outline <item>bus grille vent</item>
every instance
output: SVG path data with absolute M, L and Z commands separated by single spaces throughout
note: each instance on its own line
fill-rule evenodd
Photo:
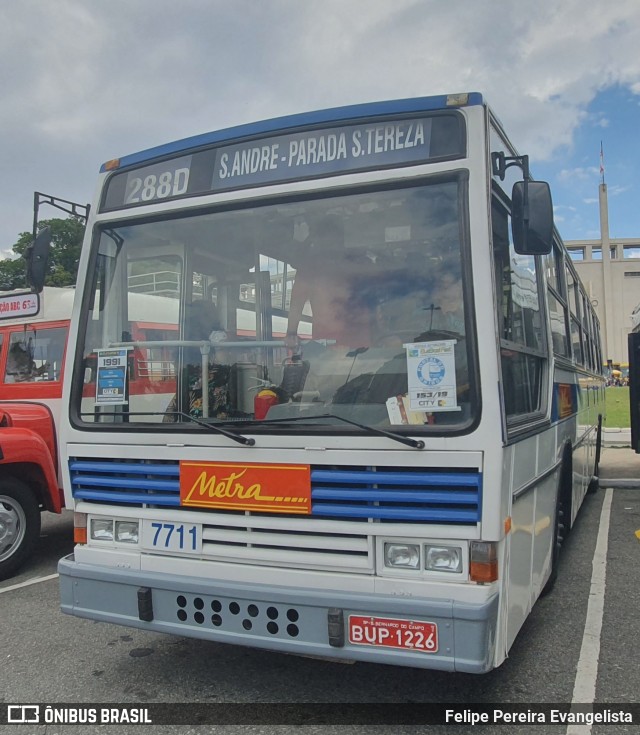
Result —
M 452 471 L 445 469 L 321 466 L 311 466 L 311 487 L 312 509 L 311 516 L 297 517 L 300 521 L 318 519 L 373 523 L 452 524 L 477 524 L 481 516 L 482 474 L 474 468 Z M 121 460 L 71 458 L 69 465 L 73 495 L 76 500 L 109 504 L 166 508 L 180 508 L 179 465 L 177 461 Z M 290 517 L 285 514 L 246 513 L 242 511 L 228 511 L 216 509 L 217 516 L 230 518 L 234 515 L 269 518 Z

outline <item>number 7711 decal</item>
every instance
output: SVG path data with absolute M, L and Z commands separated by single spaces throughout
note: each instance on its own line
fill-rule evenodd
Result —
M 202 553 L 202 528 L 200 524 L 165 522 L 144 520 L 142 526 L 142 546 L 146 548 L 161 551 L 169 551 L 187 553 Z

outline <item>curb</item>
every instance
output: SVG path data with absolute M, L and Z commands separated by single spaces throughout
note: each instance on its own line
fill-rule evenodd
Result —
M 610 488 L 636 488 L 640 489 L 640 479 L 613 479 L 609 480 L 605 478 L 599 478 L 599 489 Z
M 610 448 L 631 447 L 631 430 L 611 427 L 612 428 L 603 428 L 602 435 L 602 444 L 603 448 Z

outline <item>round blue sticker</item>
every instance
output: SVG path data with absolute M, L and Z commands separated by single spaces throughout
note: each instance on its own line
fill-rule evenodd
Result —
M 433 386 L 439 384 L 444 378 L 446 370 L 442 361 L 436 357 L 431 356 L 426 358 L 420 362 L 417 368 L 417 377 L 422 383 L 428 386 Z

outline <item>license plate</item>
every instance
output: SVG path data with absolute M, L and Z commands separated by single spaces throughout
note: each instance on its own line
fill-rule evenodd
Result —
M 349 616 L 349 640 L 350 644 L 389 647 L 417 651 L 427 653 L 435 653 L 438 649 L 437 624 L 431 622 L 359 616 Z
M 202 553 L 202 524 L 181 523 L 144 520 L 142 526 L 142 546 L 147 549 L 187 553 Z

